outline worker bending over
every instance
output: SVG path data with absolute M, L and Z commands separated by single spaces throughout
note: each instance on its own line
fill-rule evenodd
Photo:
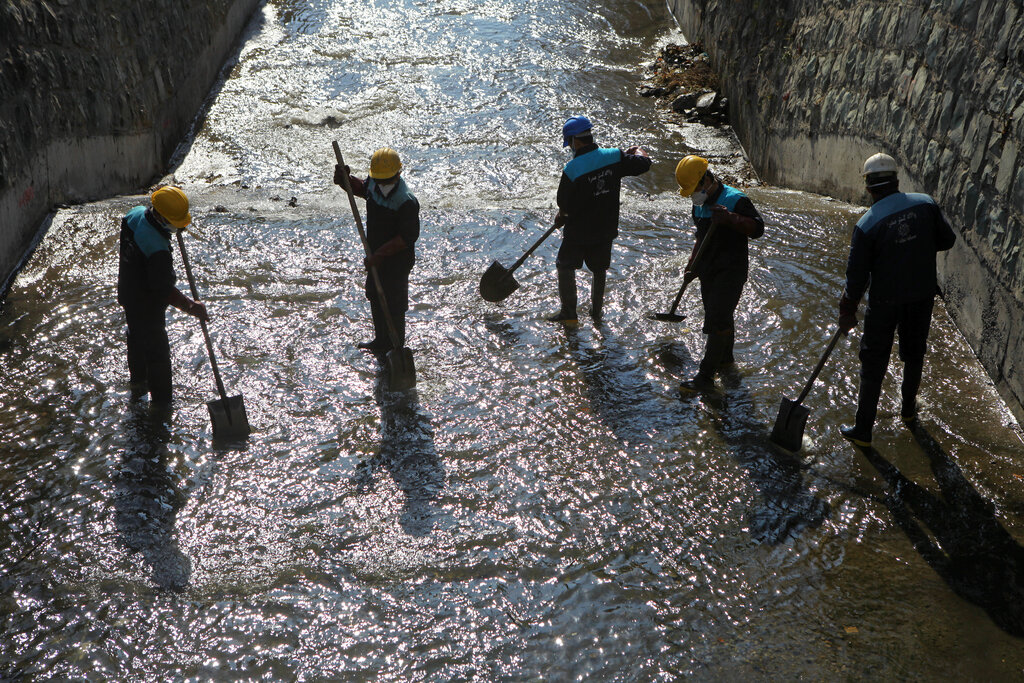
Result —
M 692 215 L 696 228 L 695 241 L 684 275 L 686 282 L 699 277 L 704 314 L 703 332 L 707 337 L 703 358 L 694 377 L 681 383 L 680 390 L 685 393 L 711 390 L 720 367 L 734 363 L 735 311 L 748 275 L 748 240 L 764 234 L 764 221 L 749 198 L 740 190 L 721 183 L 709 169 L 707 160 L 691 154 L 677 163 L 676 176 L 680 194 L 692 200 Z M 695 258 L 704 240 L 709 240 L 698 263 Z
M 188 199 L 182 189 L 165 185 L 151 194 L 151 207 L 135 206 L 121 220 L 117 295 L 127 321 L 127 354 L 132 398 L 138 398 L 149 392 L 152 408 L 169 409 L 172 399 L 171 367 L 169 341 L 166 330 L 166 308 L 170 305 L 203 321 L 209 320 L 204 303 L 190 299 L 175 287 L 176 278 L 171 255 L 171 233 L 191 224 Z

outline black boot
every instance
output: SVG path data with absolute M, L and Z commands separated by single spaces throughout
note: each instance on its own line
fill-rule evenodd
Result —
M 398 340 L 398 348 L 402 348 L 405 347 L 406 337 L 406 331 L 405 310 L 394 314 L 392 319 L 396 332 Z
M 881 391 L 881 380 L 865 379 L 862 375 L 861 379 L 855 425 L 851 427 L 841 427 L 840 431 L 843 437 L 848 439 L 858 446 L 870 447 L 872 439 L 872 432 L 877 413 L 877 406 Z
M 900 415 L 905 424 L 909 425 L 916 421 L 917 417 L 917 406 L 916 397 L 920 385 L 923 369 L 923 361 L 919 363 L 905 363 L 901 389 L 902 399 Z
M 362 342 L 357 344 L 357 348 L 374 352 L 380 352 L 390 350 L 391 346 L 390 340 L 388 334 L 387 324 L 384 318 L 383 310 L 377 302 L 371 299 L 370 303 L 372 320 L 375 334 L 373 339 L 367 342 Z
M 598 270 L 593 272 L 593 283 L 591 293 L 591 301 L 592 305 L 590 314 L 592 319 L 596 321 L 601 321 L 603 310 L 603 302 L 606 284 L 606 270 Z
M 706 341 L 704 356 L 701 361 L 697 374 L 690 380 L 683 381 L 680 385 L 680 390 L 686 392 L 701 392 L 711 390 L 714 386 L 714 379 L 721 363 L 721 359 L 728 348 L 730 335 L 709 334 Z
M 728 334 L 723 341 L 723 347 L 722 356 L 719 362 L 719 366 L 727 366 L 735 364 L 734 355 L 734 348 L 735 334 Z
M 561 309 L 555 314 L 546 318 L 553 322 L 577 322 L 577 291 L 575 277 L 575 270 L 571 268 L 558 268 L 558 289 Z

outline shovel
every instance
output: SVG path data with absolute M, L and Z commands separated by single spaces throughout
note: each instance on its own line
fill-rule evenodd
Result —
M 481 278 L 480 285 L 481 297 L 490 302 L 500 302 L 513 293 L 520 286 L 513 276 L 513 272 L 558 228 L 557 223 L 547 230 L 509 269 L 505 268 L 496 260 L 490 265 Z
M 687 316 L 683 314 L 677 314 L 676 311 L 689 284 L 694 278 L 686 279 L 684 272 L 684 278 L 683 283 L 677 294 L 671 307 L 669 313 L 648 313 L 647 318 L 651 320 L 670 322 L 682 322 Z M 698 263 L 717 227 L 714 223 L 709 229 L 696 253 L 692 262 L 687 270 L 692 272 L 694 268 Z
M 407 347 L 399 347 L 400 340 L 388 307 L 383 287 L 376 267 L 370 266 L 369 271 L 378 295 L 378 301 L 383 313 L 392 347 L 386 354 L 386 364 L 388 371 L 388 385 L 390 391 L 404 391 L 414 388 L 416 383 L 416 374 L 412 351 Z M 344 188 L 348 196 L 361 241 L 365 252 L 368 257 L 372 254 L 365 233 L 353 192 L 347 174 L 343 173 Z M 344 168 L 343 155 L 336 140 L 332 142 L 338 164 Z
M 802 392 L 796 401 L 783 398 L 780 407 L 779 412 L 770 437 L 771 441 L 788 450 L 795 452 L 800 450 L 805 426 L 810 411 L 801 405 L 811 389 L 813 384 L 836 345 L 842 333 L 842 329 L 837 329 Z
M 207 402 L 214 437 L 246 437 L 251 431 L 242 396 L 227 396 L 219 371 L 206 321 L 200 320 L 206 346 L 210 359 L 218 391 L 221 398 Z M 176 232 L 182 259 L 186 272 L 193 299 L 199 299 L 195 283 L 182 236 L 182 231 Z

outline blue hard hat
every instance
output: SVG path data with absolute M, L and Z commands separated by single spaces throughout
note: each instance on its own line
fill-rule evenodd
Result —
M 569 146 L 571 138 L 592 130 L 592 125 L 589 119 L 585 116 L 581 115 L 577 115 L 569 118 L 562 127 L 563 139 L 563 147 Z

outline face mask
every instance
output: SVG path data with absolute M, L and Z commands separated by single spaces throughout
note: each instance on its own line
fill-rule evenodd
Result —
M 377 184 L 381 192 L 385 197 L 389 196 L 394 189 L 397 185 L 397 182 L 392 183 L 384 184 Z
M 690 195 L 691 200 L 695 206 L 699 206 L 704 204 L 708 198 L 708 193 L 704 190 L 696 191 Z

